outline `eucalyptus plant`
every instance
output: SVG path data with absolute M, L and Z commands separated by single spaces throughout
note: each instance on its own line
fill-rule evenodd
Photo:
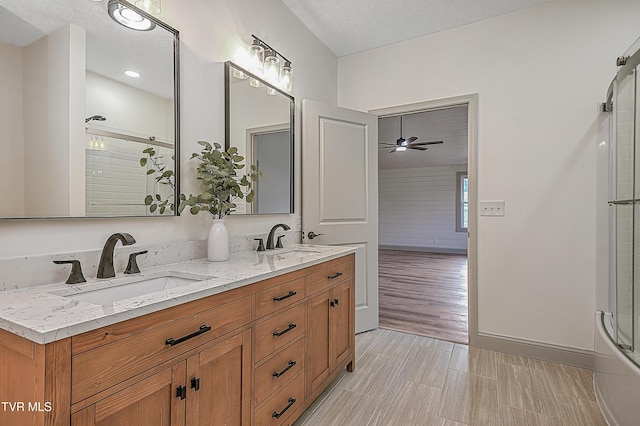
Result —
M 142 151 L 147 156 L 140 158 L 140 164 L 143 168 L 148 165 L 147 175 L 155 175 L 155 179 L 158 184 L 170 187 L 170 194 L 166 196 L 157 193 L 154 195 L 147 195 L 144 200 L 145 205 L 149 206 L 149 212 L 154 213 L 157 209 L 160 214 L 164 214 L 167 208 L 175 212 L 175 175 L 173 170 L 169 169 L 163 161 L 163 156 L 159 154 L 153 147 L 149 147 Z M 172 160 L 176 160 L 172 154 Z
M 219 143 L 211 144 L 205 141 L 196 142 L 203 147 L 200 153 L 193 153 L 190 159 L 196 159 L 200 162 L 196 168 L 197 178 L 203 185 L 204 191 L 197 195 L 189 194 L 188 198 L 184 194 L 180 194 L 180 203 L 178 209 L 180 213 L 188 207 L 191 214 L 197 214 L 202 211 L 207 211 L 215 219 L 221 219 L 237 207 L 234 201 L 239 198 L 246 199 L 247 204 L 253 202 L 255 195 L 253 184 L 261 174 L 255 165 L 249 165 L 246 174 L 239 175 L 238 171 L 245 167 L 243 156 L 239 155 L 237 147 L 231 147 L 224 151 Z

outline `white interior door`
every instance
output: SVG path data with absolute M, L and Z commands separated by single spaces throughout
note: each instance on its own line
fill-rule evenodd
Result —
M 378 189 L 377 166 L 377 115 L 327 105 L 304 99 L 302 105 L 302 217 L 304 241 L 310 244 L 345 245 L 357 247 L 356 258 L 356 334 L 378 327 Z M 322 234 L 310 240 L 309 233 Z

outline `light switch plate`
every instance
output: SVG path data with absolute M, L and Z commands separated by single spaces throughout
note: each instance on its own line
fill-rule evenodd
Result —
M 500 200 L 498 201 L 480 201 L 480 216 L 505 216 L 505 200 Z

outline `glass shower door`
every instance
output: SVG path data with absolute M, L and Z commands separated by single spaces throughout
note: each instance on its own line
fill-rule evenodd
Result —
M 633 351 L 634 341 L 634 326 L 633 315 L 634 311 L 633 294 L 634 283 L 640 276 L 638 269 L 640 262 L 634 262 L 636 255 L 640 255 L 640 221 L 633 221 L 636 217 L 640 218 L 639 207 L 634 200 L 638 198 L 636 194 L 640 189 L 640 185 L 636 184 L 636 179 L 640 178 L 640 172 L 636 174 L 636 168 L 640 168 L 640 162 L 636 158 L 640 153 L 640 149 L 636 149 L 635 131 L 636 73 L 633 72 L 617 83 L 615 101 L 615 127 L 616 135 L 615 160 L 616 164 L 615 171 L 615 235 L 616 259 L 615 263 L 616 283 L 616 305 L 615 314 L 617 334 L 616 338 L 618 346 L 626 350 Z

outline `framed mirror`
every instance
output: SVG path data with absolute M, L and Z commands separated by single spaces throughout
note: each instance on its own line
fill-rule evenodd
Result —
M 28 0 L 0 0 L 0 143 L 3 148 L 0 160 L 0 218 L 62 218 L 173 215 L 172 204 L 178 189 L 179 118 L 178 81 L 178 31 L 122 0 Z M 133 28 L 115 20 L 121 14 L 144 26 Z
M 232 62 L 225 62 L 225 107 L 226 117 L 225 142 L 226 148 L 233 146 L 238 148 L 238 153 L 245 157 L 246 164 L 255 164 L 262 173 L 255 184 L 256 196 L 252 203 L 244 203 L 236 201 L 237 207 L 233 214 L 264 214 L 293 213 L 294 205 L 294 98 Z

